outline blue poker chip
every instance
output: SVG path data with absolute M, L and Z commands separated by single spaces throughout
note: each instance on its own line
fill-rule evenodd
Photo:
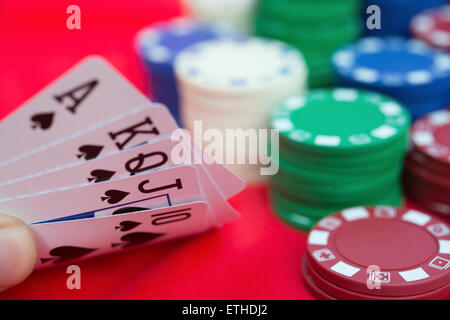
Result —
M 332 63 L 335 70 L 340 78 L 372 88 L 382 88 L 407 89 L 416 88 L 434 90 L 445 90 L 450 88 L 450 55 L 432 48 L 420 41 L 395 37 L 378 38 L 374 37 L 367 37 L 353 44 L 348 45 L 340 49 L 333 54 Z
M 444 109 L 448 107 L 449 105 L 449 100 L 447 99 L 431 99 L 429 100 L 413 103 L 408 104 L 408 109 L 411 115 L 413 120 L 415 120 L 419 118 L 424 115 L 434 111 Z
M 136 49 L 138 53 L 150 66 L 161 67 L 166 66 L 171 69 L 175 58 L 183 49 L 198 42 L 214 39 L 220 37 L 235 35 L 236 31 L 221 25 L 215 25 L 199 22 L 185 18 L 176 18 L 166 23 L 162 23 L 149 27 L 143 29 L 139 31 L 136 37 Z
M 135 49 L 143 64 L 149 76 L 150 91 L 154 101 L 162 103 L 168 107 L 177 122 L 179 122 L 179 97 L 173 67 L 174 61 L 177 55 L 187 47 L 198 42 L 236 35 L 237 32 L 225 26 L 215 25 L 199 22 L 185 18 L 177 18 L 163 23 L 159 23 L 143 29 L 138 32 L 135 39 Z
M 403 0 L 366 0 L 363 8 L 367 8 L 371 5 L 376 5 L 380 8 L 381 14 L 381 29 L 370 29 L 366 28 L 365 34 L 368 36 L 386 36 L 390 35 L 409 36 L 409 32 L 410 22 L 415 15 L 424 10 L 435 7 L 438 7 L 445 4 L 447 0 L 411 0 L 407 1 Z

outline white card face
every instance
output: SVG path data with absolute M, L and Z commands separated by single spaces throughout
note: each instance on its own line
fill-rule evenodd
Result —
M 82 184 L 97 184 L 125 176 L 129 176 L 153 170 L 174 166 L 171 155 L 172 150 L 178 142 L 166 138 L 131 148 L 120 152 L 116 152 L 108 156 L 90 161 L 80 162 L 48 172 L 28 177 L 10 184 L 0 185 L 0 199 L 16 197 L 27 194 L 67 187 L 77 187 Z M 209 166 L 194 165 L 197 170 L 200 185 L 213 213 L 212 218 L 217 216 L 213 223 L 218 226 L 225 222 L 233 221 L 240 216 L 226 201 L 225 197 L 215 184 L 213 179 L 207 170 Z M 96 213 L 96 215 L 109 215 L 112 209 Z M 231 174 L 223 176 L 222 183 L 226 180 Z M 160 199 L 148 200 L 155 201 Z
M 242 191 L 246 186 L 246 182 L 241 178 L 229 170 L 223 165 L 216 162 L 212 156 L 202 150 L 199 146 L 194 143 L 193 147 L 197 155 L 203 155 L 204 162 L 207 162 L 204 166 L 212 180 L 220 182 L 220 188 L 221 192 L 226 200 L 233 196 Z
M 0 185 L 0 199 L 15 197 L 26 194 L 66 187 L 77 187 L 81 184 L 97 184 L 122 177 L 176 165 L 172 160 L 171 152 L 178 143 L 167 138 L 131 148 L 120 152 L 116 152 L 108 156 L 59 168 L 50 172 L 28 177 L 10 184 Z M 225 197 L 215 184 L 208 171 L 209 165 L 194 165 L 197 170 L 200 186 L 210 206 L 212 213 L 211 218 L 216 218 L 212 223 L 218 226 L 225 222 L 233 221 L 240 216 L 226 201 Z M 111 214 L 112 209 L 96 213 L 102 216 Z M 221 182 L 225 182 L 231 174 L 222 176 Z M 153 199 L 148 201 L 156 201 L 160 199 Z
M 124 178 L 91 185 L 86 185 L 75 188 L 68 188 L 0 200 L 0 212 L 15 216 L 29 224 L 70 217 L 86 218 L 101 215 L 105 210 L 112 214 L 118 210 L 125 210 L 125 208 L 145 208 L 141 204 L 150 200 L 154 208 L 195 201 L 203 200 L 203 195 L 198 182 L 198 177 L 194 166 L 186 165 L 159 170 Z
M 16 157 L 49 143 L 94 125 L 106 119 L 123 113 L 128 110 L 148 103 L 148 99 L 142 94 L 126 79 L 105 60 L 95 56 L 84 59 L 37 94 L 0 122 L 0 164 L 5 161 Z
M 156 243 L 203 232 L 210 228 L 207 222 L 207 204 L 203 202 L 194 202 L 160 209 L 95 218 L 30 225 L 37 241 L 38 255 L 36 269 L 47 267 L 63 263 L 72 262 L 105 254 L 120 252 L 124 250 L 150 245 Z
M 178 127 L 168 111 L 163 105 L 149 105 L 149 106 L 136 109 L 124 115 L 118 116 L 111 121 L 99 126 L 97 129 L 77 134 L 73 137 L 61 139 L 58 143 L 56 143 L 42 147 L 39 152 L 30 154 L 16 161 L 10 162 L 0 167 L 0 183 L 9 183 L 16 179 L 21 177 L 66 165 L 78 160 L 84 161 L 91 160 L 114 151 L 119 151 L 153 139 L 169 135 Z
M 172 141 L 167 138 L 162 140 L 158 140 L 128 149 L 121 152 L 116 152 L 101 158 L 94 159 L 90 161 L 80 161 L 43 172 L 24 177 L 12 183 L 0 184 L 0 199 L 15 197 L 20 195 L 65 187 L 75 187 L 84 183 L 96 184 L 118 178 L 122 176 L 139 174 L 146 171 L 163 168 L 174 164 L 171 160 L 170 156 L 172 149 L 177 142 Z

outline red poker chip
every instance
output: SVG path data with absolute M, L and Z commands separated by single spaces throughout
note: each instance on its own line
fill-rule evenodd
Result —
M 446 300 L 450 298 L 450 283 L 447 284 L 435 290 L 421 294 L 411 296 L 391 297 L 372 294 L 372 295 L 355 292 L 346 289 L 338 286 L 325 279 L 312 269 L 309 263 L 307 256 L 305 255 L 302 261 L 302 272 L 305 278 L 309 278 L 308 282 L 312 283 L 316 288 L 312 289 L 318 291 L 318 297 L 322 299 L 357 300 Z M 374 284 L 372 291 L 378 290 Z
M 415 204 L 422 208 L 426 208 L 427 211 L 435 213 L 439 215 L 443 218 L 446 219 L 450 219 L 450 207 L 447 205 L 433 200 L 429 200 L 422 198 L 417 198 L 413 200 Z
M 434 172 L 418 164 L 410 157 L 406 157 L 404 165 L 405 171 L 406 171 L 424 180 L 446 189 L 450 187 L 450 179 L 446 176 L 441 175 Z
M 419 165 L 428 169 L 440 175 L 449 177 L 450 180 L 450 166 L 444 164 L 429 157 L 424 154 L 421 153 L 415 149 L 413 149 L 413 150 L 409 152 L 407 157 L 412 159 L 413 161 Z
M 421 198 L 425 199 L 439 202 L 450 206 L 450 188 L 447 192 L 443 192 L 439 189 L 422 184 L 417 183 L 413 178 L 409 178 L 406 176 L 404 180 L 404 185 L 405 191 L 411 199 Z
M 319 288 L 310 275 L 307 269 L 305 258 L 302 259 L 301 267 L 303 279 L 306 287 L 309 292 L 316 298 L 322 300 L 335 300 L 337 299 L 333 297 L 324 291 L 320 288 Z
M 450 206 L 441 202 L 431 199 L 424 197 L 415 197 L 413 200 L 414 203 L 420 207 L 426 209 L 427 211 L 435 213 L 441 215 L 443 218 L 448 219 L 450 218 Z
M 412 127 L 411 137 L 413 145 L 415 148 L 424 154 L 450 167 L 450 110 L 440 110 L 428 114 L 415 122 Z
M 441 214 L 447 218 L 450 218 L 450 201 L 449 197 L 450 193 L 445 194 L 447 195 L 440 194 L 434 191 L 430 191 L 417 185 L 410 183 L 405 183 L 405 192 L 410 200 L 411 200 L 422 208 L 435 213 Z
M 411 21 L 410 25 L 413 36 L 422 40 L 435 47 L 447 50 L 450 50 L 450 8 L 449 4 L 444 6 L 423 11 L 414 17 Z
M 436 184 L 431 181 L 424 179 L 421 177 L 414 174 L 414 172 L 407 170 L 405 170 L 403 178 L 404 186 L 412 188 L 417 190 L 424 191 L 428 194 L 431 194 L 444 201 L 450 202 L 450 188 L 437 184 Z
M 307 256 L 313 270 L 323 278 L 332 283 L 347 290 L 372 295 L 397 297 L 418 295 L 438 289 L 450 283 L 450 228 L 445 222 L 434 216 L 410 209 L 385 206 L 375 207 L 358 207 L 346 209 L 320 220 L 313 228 L 309 234 L 307 248 Z M 367 283 L 369 277 L 381 288 L 374 292 Z
M 438 198 L 449 201 L 450 203 L 450 188 L 432 182 L 414 174 L 414 172 L 407 170 L 405 170 L 403 179 L 405 187 L 410 187 L 419 190 L 424 191 L 428 194 L 434 195 Z

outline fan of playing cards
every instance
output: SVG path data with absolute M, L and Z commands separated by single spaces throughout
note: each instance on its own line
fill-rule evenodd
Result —
M 178 127 L 165 106 L 152 103 L 105 61 L 98 57 L 88 57 L 74 67 L 0 123 L 0 212 L 20 218 L 31 226 L 38 244 L 38 268 L 119 251 L 127 248 L 150 244 L 202 232 L 235 219 L 240 215 L 228 204 L 227 199 L 245 188 L 245 182 L 205 153 Z M 189 157 L 192 161 L 180 163 L 174 154 L 190 151 Z

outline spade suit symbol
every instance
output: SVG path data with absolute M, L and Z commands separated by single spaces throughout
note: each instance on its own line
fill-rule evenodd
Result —
M 53 264 L 64 262 L 75 259 L 80 258 L 98 249 L 94 248 L 88 248 L 72 246 L 62 246 L 51 249 L 49 253 L 53 258 L 42 258 L 40 259 L 42 263 L 45 263 L 53 260 Z
M 136 232 L 134 233 L 130 233 L 125 235 L 121 237 L 121 243 L 115 243 L 111 244 L 111 248 L 112 247 L 122 246 L 122 248 L 127 248 L 133 246 L 134 246 L 148 242 L 156 239 L 166 234 L 161 233 L 158 233 L 140 232 Z
M 116 230 L 119 229 L 119 231 L 124 232 L 130 231 L 131 230 L 142 224 L 140 222 L 130 221 L 123 221 L 119 224 L 120 225 L 115 227 Z
M 45 130 L 49 129 L 52 125 L 54 119 L 54 115 L 53 111 L 48 113 L 42 113 L 36 114 L 31 117 L 32 127 L 32 129 L 36 129 L 38 128 L 44 130 Z
M 128 195 L 129 195 L 129 192 L 127 192 L 119 190 L 111 189 L 112 190 L 108 190 L 105 192 L 105 196 L 101 197 L 102 202 L 105 201 L 106 201 L 110 204 L 115 204 L 121 201 Z
M 77 158 L 81 159 L 82 158 L 84 157 L 85 160 L 89 160 L 94 159 L 100 154 L 103 148 L 103 146 L 95 145 L 84 145 L 80 147 L 79 147 L 78 151 L 81 153 L 77 154 Z
M 87 178 L 89 182 L 93 182 L 96 183 L 110 180 L 111 178 L 117 172 L 107 170 L 99 169 L 91 171 L 91 177 Z

